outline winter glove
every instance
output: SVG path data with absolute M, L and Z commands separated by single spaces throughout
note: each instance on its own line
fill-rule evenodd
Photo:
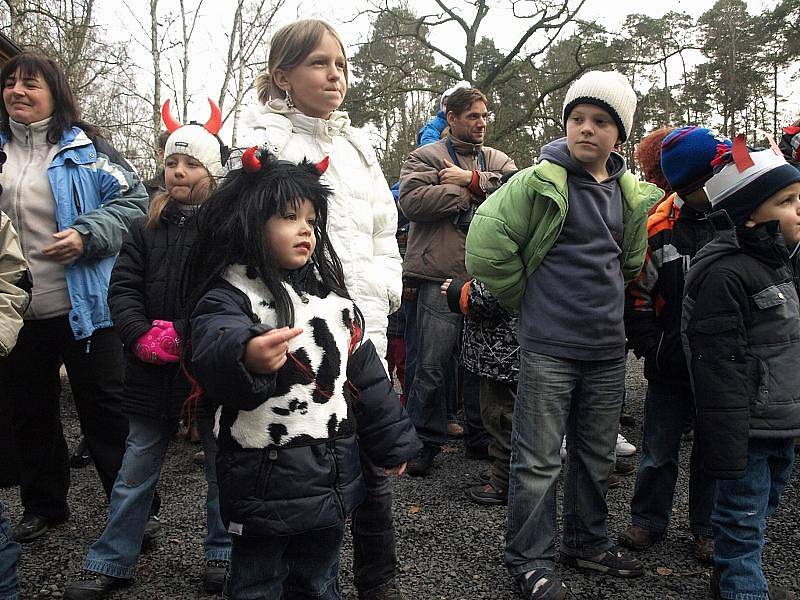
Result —
M 139 338 L 133 345 L 132 350 L 135 356 L 143 362 L 160 365 L 179 361 L 181 340 L 171 321 L 154 320 L 152 328 Z

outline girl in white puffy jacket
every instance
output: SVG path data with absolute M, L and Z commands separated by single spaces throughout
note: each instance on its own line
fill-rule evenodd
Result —
M 295 22 L 282 28 L 272 37 L 267 71 L 257 77 L 256 86 L 261 105 L 247 114 L 244 120 L 244 145 L 265 144 L 278 158 L 298 162 L 304 158 L 316 162 L 328 157 L 330 161 L 323 180 L 334 191 L 328 202 L 328 231 L 334 248 L 341 260 L 348 290 L 364 316 L 366 337 L 372 341 L 380 357 L 386 357 L 387 343 L 386 332 L 388 315 L 399 308 L 402 288 L 402 265 L 395 236 L 397 217 L 394 200 L 366 134 L 351 126 L 347 113 L 338 110 L 346 95 L 348 72 L 344 47 L 338 35 L 326 22 L 310 19 Z M 353 515 L 354 575 L 360 600 L 397 600 L 403 598 L 395 582 L 396 557 L 391 508 L 391 486 L 382 469 L 376 469 L 362 454 L 362 464 L 367 485 L 367 498 Z

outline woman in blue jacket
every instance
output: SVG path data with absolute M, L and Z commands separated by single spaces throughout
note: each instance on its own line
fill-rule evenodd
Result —
M 114 329 L 106 300 L 110 272 L 130 221 L 145 213 L 147 193 L 129 164 L 87 124 L 80 121 L 80 112 L 63 71 L 54 60 L 25 52 L 6 63 L 0 73 L 3 84 L 3 101 L 0 105 L 0 145 L 7 158 L 0 174 L 0 207 L 9 215 L 18 234 L 33 280 L 33 291 L 17 346 L 3 365 L 17 449 L 21 460 L 21 496 L 25 514 L 12 533 L 17 542 L 28 542 L 45 533 L 48 527 L 70 517 L 66 499 L 69 482 L 68 451 L 59 419 L 60 363 L 66 367 L 82 429 L 106 494 L 110 493 L 124 452 L 127 424 L 120 407 L 123 371 L 122 345 Z

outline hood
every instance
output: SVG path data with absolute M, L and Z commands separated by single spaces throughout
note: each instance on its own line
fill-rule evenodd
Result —
M 595 179 L 584 167 L 581 163 L 572 157 L 569 150 L 566 137 L 563 137 L 547 144 L 542 148 L 539 160 L 546 160 L 562 167 L 567 170 L 569 174 L 595 181 Z M 626 164 L 624 158 L 616 152 L 612 152 L 609 157 L 606 166 L 609 176 L 605 182 L 619 179 L 626 172 Z
M 246 111 L 242 119 L 242 125 L 243 129 L 265 128 L 275 116 L 283 116 L 291 122 L 294 130 L 313 132 L 317 130 L 324 130 L 332 133 L 341 131 L 349 127 L 350 119 L 347 113 L 343 111 L 333 111 L 327 119 L 307 116 L 296 109 L 288 107 L 283 99 L 273 99 L 266 104 L 252 107 Z

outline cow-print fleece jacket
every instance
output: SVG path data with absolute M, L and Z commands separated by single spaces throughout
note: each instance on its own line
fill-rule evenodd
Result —
M 260 375 L 249 372 L 243 364 L 246 345 L 251 338 L 278 326 L 274 302 L 266 286 L 239 264 L 225 270 L 219 284 L 200 300 L 191 319 L 192 367 L 208 401 L 218 406 L 214 424 L 219 446 L 217 468 L 223 521 L 231 534 L 252 537 L 296 534 L 340 525 L 363 499 L 365 491 L 359 456 L 359 444 L 375 466 L 394 467 L 413 457 L 421 447 L 415 431 L 391 386 L 372 343 L 364 342 L 351 351 L 354 302 L 326 291 L 310 267 L 291 274 L 284 285 L 294 306 L 295 326 L 303 327 L 303 333 L 289 341 L 289 358 L 276 374 Z

